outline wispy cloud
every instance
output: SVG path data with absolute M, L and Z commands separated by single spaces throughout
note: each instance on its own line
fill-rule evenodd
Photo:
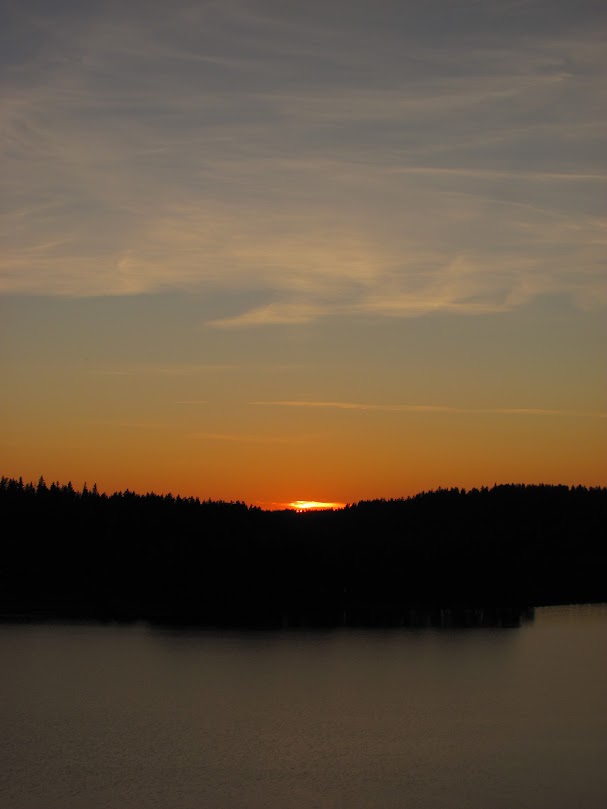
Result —
M 441 167 L 429 165 L 425 166 L 401 166 L 391 169 L 396 173 L 411 175 L 464 178 L 484 180 L 506 180 L 514 183 L 523 182 L 528 185 L 536 182 L 547 183 L 585 183 L 602 184 L 607 183 L 607 174 L 523 170 L 499 170 L 483 168 L 463 167 Z
M 243 365 L 235 364 L 209 363 L 205 364 L 196 363 L 188 364 L 176 363 L 174 366 L 149 364 L 137 364 L 116 368 L 92 368 L 87 370 L 89 374 L 104 376 L 120 376 L 151 375 L 184 377 L 201 375 L 218 372 L 235 371 L 242 369 Z
M 154 431 L 169 430 L 173 429 L 173 425 L 165 423 L 153 422 L 141 422 L 137 421 L 125 422 L 111 422 L 96 422 L 95 424 L 101 425 L 108 427 L 117 428 L 127 430 L 147 430 Z
M 289 436 L 282 436 L 262 434 L 219 433 L 203 432 L 189 434 L 189 438 L 204 441 L 267 445 L 280 444 L 302 444 L 309 440 L 310 436 L 300 434 Z
M 287 324 L 291 325 L 308 323 L 331 310 L 325 305 L 319 304 L 315 305 L 311 304 L 291 303 L 286 302 L 282 303 L 271 304 L 250 310 L 241 314 L 209 321 L 208 326 L 225 329 L 265 325 Z
M 560 409 L 538 408 L 465 408 L 441 405 L 385 404 L 338 401 L 281 401 L 251 401 L 249 405 L 276 407 L 317 409 L 330 409 L 356 411 L 391 413 L 467 414 L 539 416 L 572 416 L 605 417 L 606 413 Z
M 605 20 L 593 10 L 573 14 L 561 3 L 548 21 L 535 4 L 486 3 L 465 9 L 445 7 L 438 23 L 427 4 L 376 3 L 368 12 L 337 3 L 332 13 L 321 3 L 268 7 L 264 2 L 191 4 L 177 0 L 168 15 L 162 4 L 151 3 L 144 20 L 126 5 L 100 13 L 88 5 L 46 12 L 26 1 L 13 7 L 5 34 L 14 44 L 4 58 L 0 153 L 5 204 L 0 214 L 0 292 L 67 296 L 130 295 L 171 290 L 246 291 L 256 303 L 241 302 L 235 312 L 208 317 L 211 326 L 224 329 L 307 323 L 329 315 L 413 316 L 439 311 L 469 314 L 508 310 L 545 294 L 564 294 L 579 306 L 607 305 L 604 208 L 606 114 L 596 103 L 604 87 L 606 59 L 600 36 Z

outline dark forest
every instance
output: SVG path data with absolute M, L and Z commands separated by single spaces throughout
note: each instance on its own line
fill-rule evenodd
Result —
M 518 623 L 527 609 L 546 604 L 607 601 L 607 489 L 541 485 L 504 485 L 479 489 L 438 489 L 405 499 L 362 501 L 339 510 L 298 513 L 292 511 L 270 512 L 238 502 L 222 502 L 125 491 L 109 495 L 64 485 L 0 479 L 0 514 L 3 531 L 0 579 L 0 614 L 5 616 L 180 622 L 224 626 L 387 626 L 456 623 Z

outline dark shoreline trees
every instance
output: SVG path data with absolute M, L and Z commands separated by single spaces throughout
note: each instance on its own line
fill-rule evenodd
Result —
M 2 534 L 0 581 L 0 614 L 112 619 L 168 620 L 221 625 L 395 625 L 459 621 L 477 623 L 519 620 L 523 609 L 544 604 L 607 601 L 606 488 L 508 485 L 473 490 L 447 489 L 421 493 L 408 499 L 363 501 L 340 510 L 299 513 L 293 511 L 269 512 L 237 502 L 206 501 L 169 495 L 137 494 L 128 490 L 107 496 L 85 486 L 82 491 L 40 479 L 37 485 L 2 477 L 0 481 L 0 515 Z

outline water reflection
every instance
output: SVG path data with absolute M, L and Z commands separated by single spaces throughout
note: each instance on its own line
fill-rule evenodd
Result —
M 109 807 L 259 809 L 343 808 L 416 809 L 508 809 L 519 805 L 527 809 L 604 808 L 607 791 L 604 751 L 607 746 L 607 655 L 604 640 L 607 629 L 607 606 L 539 609 L 512 632 L 496 625 L 454 629 L 444 624 L 406 628 L 323 628 L 280 631 L 134 625 L 0 624 L 0 717 L 4 730 L 0 744 L 0 806 L 12 809 L 105 809 Z

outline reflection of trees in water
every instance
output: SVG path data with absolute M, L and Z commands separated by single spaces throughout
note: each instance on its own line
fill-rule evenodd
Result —
M 0 481 L 0 511 L 3 523 L 0 611 L 11 614 L 37 611 L 87 617 L 185 620 L 219 624 L 308 625 L 517 625 L 526 615 L 519 607 L 556 603 L 607 600 L 604 574 L 607 553 L 604 535 L 607 489 L 577 487 L 508 485 L 469 491 L 454 489 L 423 493 L 405 500 L 366 501 L 335 511 L 265 512 L 238 502 L 228 503 L 124 491 L 108 496 L 86 487 L 82 491 L 41 480 L 35 485 L 5 478 Z

